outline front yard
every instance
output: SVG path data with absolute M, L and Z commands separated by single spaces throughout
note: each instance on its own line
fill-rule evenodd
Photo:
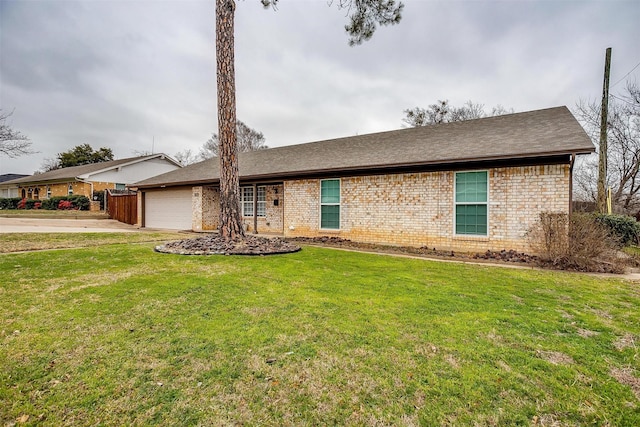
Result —
M 310 247 L 291 255 L 262 257 L 194 257 L 153 253 L 153 243 L 129 244 L 120 240 L 95 247 L 0 255 L 0 420 L 3 425 L 421 425 L 640 425 L 640 284 L 579 274 L 434 262 Z

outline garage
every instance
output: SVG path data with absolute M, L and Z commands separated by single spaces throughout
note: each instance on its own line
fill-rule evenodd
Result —
M 158 191 L 149 191 L 144 193 L 144 213 L 145 217 L 144 227 L 151 228 L 169 229 L 178 230 L 192 230 L 192 192 L 191 188 L 185 188 L 183 189 L 177 189 Z

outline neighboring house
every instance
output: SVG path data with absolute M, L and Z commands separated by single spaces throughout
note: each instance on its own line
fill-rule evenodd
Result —
M 91 199 L 94 192 L 109 189 L 123 189 L 129 184 L 178 169 L 182 167 L 177 161 L 164 154 L 156 154 L 146 156 L 136 157 L 64 168 L 12 180 L 4 183 L 18 187 L 18 197 L 39 200 L 57 196 L 78 195 L 83 195 Z
M 246 228 L 249 232 L 275 233 L 289 237 L 335 236 L 356 241 L 466 251 L 476 251 L 510 249 L 527 250 L 526 233 L 543 211 L 570 212 L 573 166 L 576 155 L 591 153 L 595 147 L 566 106 L 542 110 L 459 122 L 370 134 L 244 153 L 239 154 L 240 202 Z M 218 227 L 219 205 L 219 159 L 212 159 L 134 184 L 139 190 L 139 218 L 143 227 L 176 229 L 213 230 Z
M 7 182 L 20 178 L 28 176 L 23 174 L 4 174 L 0 176 L 0 198 L 15 198 L 19 197 L 18 185 L 14 184 L 7 184 Z

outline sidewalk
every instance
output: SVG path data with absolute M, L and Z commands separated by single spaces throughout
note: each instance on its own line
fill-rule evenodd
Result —
M 113 220 L 109 219 L 64 219 L 42 218 L 12 218 L 0 217 L 0 234 L 5 233 L 68 233 L 107 232 L 135 232 L 140 231 L 136 227 Z

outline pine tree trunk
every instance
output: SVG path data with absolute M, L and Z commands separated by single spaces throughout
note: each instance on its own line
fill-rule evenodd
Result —
M 244 229 L 242 223 L 239 201 L 239 183 L 236 120 L 235 80 L 234 57 L 234 18 L 235 4 L 233 0 L 216 0 L 216 36 L 218 123 L 220 170 L 220 235 L 226 240 L 237 240 L 245 237 Z

